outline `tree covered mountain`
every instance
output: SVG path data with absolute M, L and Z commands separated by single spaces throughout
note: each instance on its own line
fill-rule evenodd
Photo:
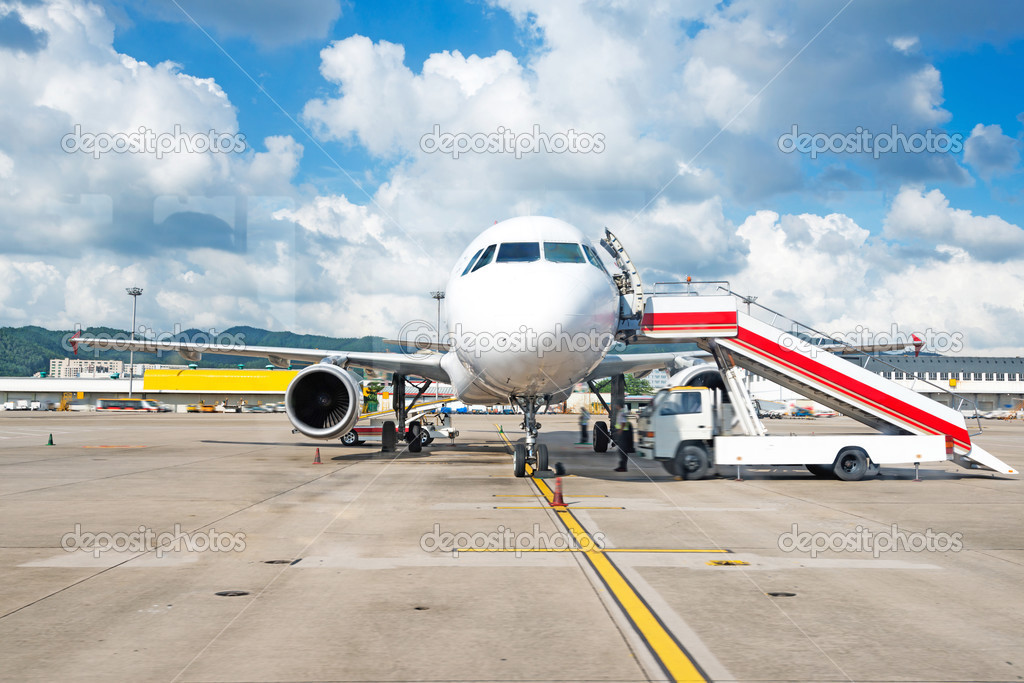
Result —
M 0 327 L 0 376 L 30 376 L 41 371 L 48 371 L 51 358 L 76 358 L 68 341 L 75 331 L 69 330 L 49 330 L 36 326 Z M 213 335 L 208 331 L 192 329 L 160 337 L 169 341 L 196 341 L 216 343 L 235 343 L 250 346 L 276 346 L 346 351 L 385 351 L 381 337 L 343 338 L 315 335 L 305 335 L 284 331 L 271 331 L 245 326 L 237 326 Z M 265 358 L 246 358 L 226 355 L 204 354 L 200 366 L 216 368 L 234 368 L 241 364 L 247 368 L 263 368 L 268 364 Z M 139 352 L 134 355 L 135 363 L 188 364 L 176 353 L 155 354 Z M 80 346 L 77 357 L 129 361 L 129 351 L 100 351 Z M 82 337 L 130 338 L 128 331 L 105 327 L 90 327 L 82 330 Z

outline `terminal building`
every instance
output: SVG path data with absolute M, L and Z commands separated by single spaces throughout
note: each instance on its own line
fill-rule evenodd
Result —
M 1024 357 L 925 356 L 891 355 L 843 356 L 843 357 L 907 388 L 968 414 L 1008 410 L 1019 410 L 1024 399 Z M 751 385 L 751 393 L 760 399 L 786 401 L 792 398 L 793 393 L 755 375 Z
M 126 369 L 134 373 L 134 377 L 141 377 L 146 370 L 157 369 L 185 369 L 185 365 L 146 364 L 138 363 L 131 365 L 119 360 L 87 359 L 82 358 L 56 358 L 50 360 L 48 376 L 52 378 L 60 378 L 65 379 L 82 377 L 93 378 L 103 378 L 112 375 L 127 375 Z

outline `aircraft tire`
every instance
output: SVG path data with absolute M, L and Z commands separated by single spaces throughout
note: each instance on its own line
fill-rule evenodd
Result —
M 526 476 L 526 464 L 527 452 L 525 444 L 515 444 L 513 453 L 514 459 L 514 476 L 521 478 Z
M 423 443 L 422 438 L 422 429 L 419 423 L 414 422 L 410 425 L 408 437 L 408 450 L 412 453 L 418 453 L 422 451 Z
M 536 447 L 537 467 L 537 471 L 543 472 L 549 470 L 548 466 L 549 456 L 547 444 L 537 444 Z
M 381 452 L 395 452 L 397 440 L 396 427 L 395 423 L 392 421 L 385 421 L 382 425 L 382 432 L 381 436 L 382 444 Z
M 609 435 L 607 422 L 599 421 L 595 423 L 593 434 L 593 447 L 595 452 L 602 453 L 607 452 L 609 441 Z

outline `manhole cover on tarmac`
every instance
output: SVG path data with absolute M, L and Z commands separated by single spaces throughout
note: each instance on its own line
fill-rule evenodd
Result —
M 249 595 L 249 591 L 229 590 L 224 591 L 220 591 L 215 593 L 216 596 L 230 597 L 243 596 Z

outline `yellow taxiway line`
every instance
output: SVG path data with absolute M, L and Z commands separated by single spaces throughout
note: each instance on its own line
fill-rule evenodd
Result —
M 583 554 L 648 647 L 665 673 L 676 681 L 706 681 L 707 677 L 607 555 L 607 551 L 599 551 L 595 541 L 567 507 L 550 507 L 573 537 Z M 532 467 L 527 463 L 527 475 L 542 497 L 550 504 L 553 500 L 553 493 L 545 481 L 532 477 Z M 512 446 L 508 438 L 499 428 L 499 434 L 508 446 Z

